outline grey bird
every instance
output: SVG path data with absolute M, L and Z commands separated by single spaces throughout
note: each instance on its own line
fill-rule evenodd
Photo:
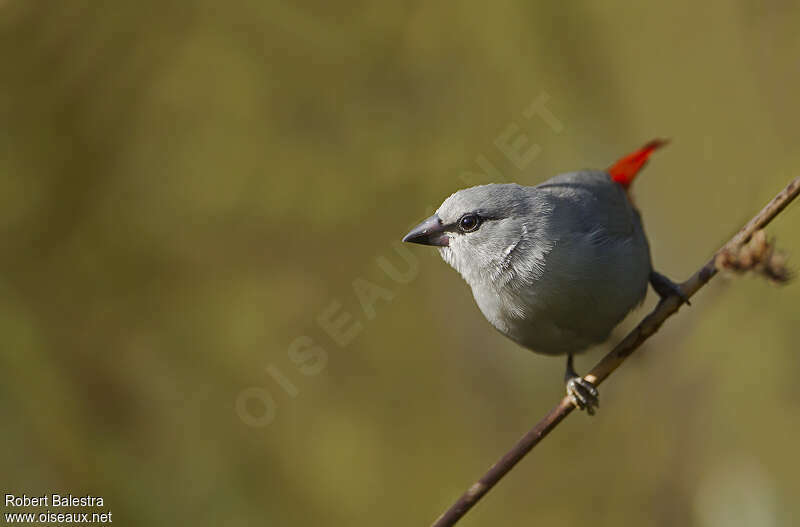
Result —
M 599 401 L 596 388 L 576 373 L 573 366 L 573 355 L 606 340 L 612 330 L 629 312 L 644 300 L 649 282 L 663 299 L 675 294 L 688 303 L 679 286 L 653 270 L 649 246 L 639 212 L 628 197 L 628 187 L 653 151 L 667 142 L 655 140 L 620 160 L 607 170 L 586 170 L 558 175 L 536 186 L 523 186 L 516 184 L 490 184 L 459 190 L 445 200 L 434 214 L 404 236 L 403 241 L 439 247 L 442 258 L 462 275 L 471 288 L 478 306 L 486 318 L 500 332 L 531 351 L 551 355 L 567 355 L 566 390 L 574 405 L 592 415 Z

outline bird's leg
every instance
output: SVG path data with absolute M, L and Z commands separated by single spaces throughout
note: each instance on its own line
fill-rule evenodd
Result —
M 678 296 L 682 302 L 691 305 L 689 300 L 679 285 L 671 280 L 667 277 L 655 271 L 650 271 L 649 280 L 653 288 L 660 297 L 663 300 L 671 296 Z
M 599 406 L 598 392 L 594 385 L 576 373 L 573 364 L 573 355 L 569 353 L 567 361 L 565 375 L 566 389 L 567 395 L 576 407 L 581 410 L 586 410 L 589 415 L 594 415 L 595 408 Z

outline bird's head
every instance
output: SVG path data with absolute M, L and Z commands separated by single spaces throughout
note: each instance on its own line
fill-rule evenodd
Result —
M 530 189 L 514 184 L 489 184 L 461 190 L 448 197 L 433 215 L 414 228 L 404 237 L 403 241 L 439 247 L 443 259 L 459 272 L 471 286 L 488 281 L 506 283 L 514 276 L 530 268 L 531 263 L 526 256 L 532 247 L 536 226 L 533 221 L 536 206 L 529 193 Z

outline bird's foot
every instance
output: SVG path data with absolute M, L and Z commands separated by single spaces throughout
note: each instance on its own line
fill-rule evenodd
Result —
M 691 305 L 688 296 L 684 293 L 679 284 L 675 283 L 667 277 L 655 271 L 651 271 L 649 279 L 653 288 L 660 297 L 662 301 L 672 296 L 676 296 L 680 298 L 682 302 Z
M 596 387 L 590 382 L 579 376 L 568 378 L 566 384 L 566 393 L 574 405 L 581 410 L 585 410 L 589 416 L 594 415 L 597 407 L 599 407 L 599 393 Z

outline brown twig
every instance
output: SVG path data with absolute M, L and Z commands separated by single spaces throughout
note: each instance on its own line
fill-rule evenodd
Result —
M 571 413 L 574 407 L 569 398 L 565 397 L 553 409 L 526 434 L 446 511 L 434 522 L 433 527 L 441 527 L 452 526 L 529 452 L 566 417 Z M 758 231 L 763 228 L 785 208 L 800 192 L 800 177 L 796 177 L 702 267 L 681 286 L 685 295 L 690 298 L 711 279 L 717 274 L 717 259 L 719 255 L 738 251 Z M 611 351 L 586 375 L 585 379 L 596 385 L 602 383 L 629 356 L 648 338 L 658 330 L 665 320 L 678 311 L 681 304 L 679 298 L 671 297 L 661 302 Z

